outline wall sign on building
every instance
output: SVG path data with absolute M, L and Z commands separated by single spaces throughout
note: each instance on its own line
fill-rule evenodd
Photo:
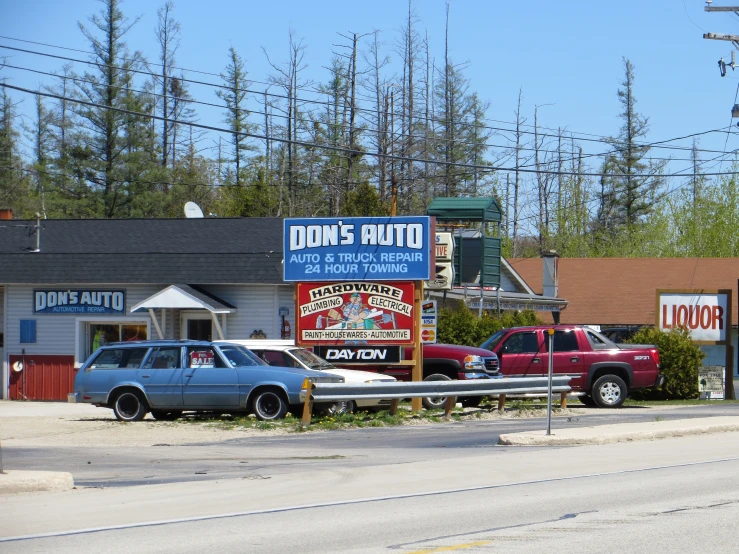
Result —
M 683 328 L 688 330 L 693 341 L 704 344 L 725 344 L 728 339 L 728 334 L 730 291 L 671 291 L 659 290 L 657 296 L 657 328 L 666 331 L 675 328 Z
M 284 281 L 290 281 L 426 280 L 430 278 L 433 261 L 432 226 L 431 218 L 424 216 L 409 216 L 403 217 L 319 218 L 297 218 L 284 220 Z
M 297 283 L 297 342 L 306 346 L 357 344 L 372 344 L 395 345 L 412 344 L 414 339 L 414 284 L 406 282 L 378 282 L 357 281 L 351 282 Z
M 67 289 L 63 290 L 49 289 L 35 289 L 33 293 L 34 313 L 41 314 L 126 314 L 125 290 L 83 289 Z

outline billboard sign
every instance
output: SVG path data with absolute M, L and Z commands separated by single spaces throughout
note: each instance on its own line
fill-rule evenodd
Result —
M 729 295 L 723 291 L 662 291 L 657 291 L 657 328 L 666 331 L 675 328 L 684 328 L 688 331 L 693 341 L 706 344 L 723 344 L 728 340 L 727 329 L 729 310 Z
M 409 281 L 430 279 L 433 261 L 432 226 L 430 216 L 408 216 L 401 217 L 315 218 L 292 218 L 284 220 L 284 281 Z
M 408 345 L 414 342 L 414 284 L 409 282 L 377 282 L 356 281 L 349 282 L 297 283 L 297 341 L 302 346 L 379 344 L 386 345 Z

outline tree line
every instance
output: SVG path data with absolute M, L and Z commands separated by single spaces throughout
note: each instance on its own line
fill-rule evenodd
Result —
M 523 91 L 519 94 L 514 124 L 508 128 L 493 127 L 487 118 L 488 104 L 465 76 L 467 65 L 451 58 L 448 3 L 442 60 L 432 56 L 428 33 L 422 29 L 411 0 L 401 29 L 389 38 L 378 32 L 341 35 L 342 42 L 326 65 L 326 80 L 315 84 L 306 77 L 306 43 L 291 30 L 288 37 L 289 55 L 280 61 L 263 52 L 272 70 L 263 89 L 250 80 L 247 64 L 233 46 L 226 54 L 217 83 L 209 83 L 176 65 L 182 30 L 172 1 L 158 9 L 155 35 L 159 51 L 151 58 L 129 48 L 125 37 L 138 20 L 128 20 L 118 0 L 101 0 L 102 9 L 78 26 L 89 45 L 89 59 L 61 66 L 34 97 L 35 116 L 20 123 L 13 85 L 5 82 L 0 94 L 0 206 L 12 208 L 19 217 L 78 218 L 181 217 L 184 203 L 191 200 L 218 217 L 273 217 L 388 215 L 394 190 L 399 214 L 422 214 L 434 197 L 495 197 L 504 217 L 496 232 L 502 237 L 505 256 L 530 257 L 552 249 L 564 256 L 737 256 L 739 248 L 734 230 L 739 219 L 739 190 L 733 174 L 712 178 L 703 176 L 700 144 L 693 142 L 691 178 L 677 178 L 666 174 L 667 159 L 655 157 L 655 147 L 648 142 L 649 120 L 637 110 L 634 65 L 624 58 L 623 79 L 617 93 L 621 108 L 619 132 L 601 141 L 603 153 L 585 154 L 582 139 L 564 129 L 542 129 L 536 106 L 532 126 L 523 115 Z M 218 108 L 220 124 L 203 124 L 202 112 Z M 207 83 L 211 98 L 191 92 Z

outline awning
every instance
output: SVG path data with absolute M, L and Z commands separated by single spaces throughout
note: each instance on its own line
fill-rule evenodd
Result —
M 201 309 L 210 312 L 212 320 L 221 341 L 225 338 L 222 328 L 218 320 L 217 314 L 229 314 L 236 311 L 236 307 L 209 293 L 188 285 L 180 284 L 178 285 L 171 285 L 137 304 L 131 308 L 131 313 L 148 310 L 160 339 L 164 338 L 163 330 L 166 320 L 162 311 L 162 323 L 160 324 L 154 312 L 157 309 Z
M 131 308 L 131 313 L 139 311 L 154 309 L 203 309 L 211 312 L 215 314 L 232 313 L 236 311 L 236 307 L 212 295 L 196 289 L 188 285 L 180 284 L 170 286 L 149 297 Z

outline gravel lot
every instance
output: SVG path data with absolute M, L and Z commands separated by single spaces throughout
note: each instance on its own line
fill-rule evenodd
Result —
M 0 401 L 0 439 L 3 445 L 16 447 L 77 446 L 150 446 L 159 444 L 176 445 L 195 443 L 221 442 L 232 439 L 254 436 L 260 437 L 291 434 L 292 428 L 282 428 L 263 430 L 240 427 L 229 428 L 224 424 L 208 422 L 156 422 L 149 414 L 143 422 L 121 423 L 115 419 L 112 410 L 84 404 Z M 516 411 L 500 415 L 496 411 L 480 413 L 480 419 L 508 419 L 543 415 L 541 410 L 534 412 Z M 569 408 L 556 414 L 561 417 L 580 415 L 588 411 L 580 408 Z M 411 420 L 409 424 L 424 425 L 428 420 Z M 323 432 L 314 427 L 311 432 Z

